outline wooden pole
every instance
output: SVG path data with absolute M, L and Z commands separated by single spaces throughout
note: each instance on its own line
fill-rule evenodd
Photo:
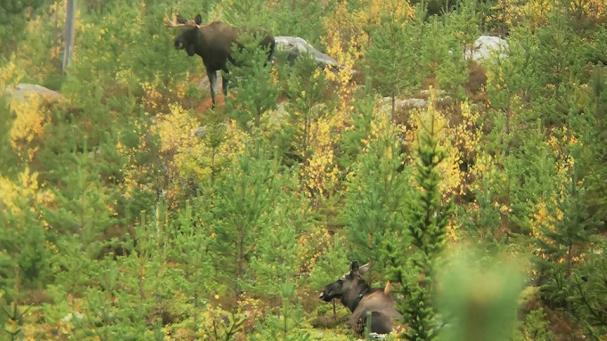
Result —
M 65 29 L 65 44 L 63 57 L 62 64 L 62 71 L 65 73 L 70 63 L 74 45 L 75 27 L 75 12 L 76 0 L 67 0 L 66 16 Z

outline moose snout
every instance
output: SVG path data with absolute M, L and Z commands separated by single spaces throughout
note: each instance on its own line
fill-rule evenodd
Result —
M 319 298 L 324 301 L 326 302 L 330 302 L 333 298 L 330 294 L 325 291 L 324 291 L 320 293 Z
M 184 47 L 184 45 L 182 41 L 180 40 L 175 40 L 174 43 L 175 48 L 178 49 L 183 49 Z

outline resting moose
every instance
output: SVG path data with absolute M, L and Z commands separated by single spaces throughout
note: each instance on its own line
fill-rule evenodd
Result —
M 224 95 L 227 95 L 228 85 L 226 74 L 228 73 L 227 62 L 234 63 L 231 52 L 234 44 L 241 46 L 237 40 L 242 31 L 222 22 L 216 21 L 206 25 L 201 26 L 202 19 L 200 15 L 197 15 L 194 21 L 186 20 L 180 16 L 174 17 L 172 21 L 165 24 L 170 27 L 182 27 L 185 29 L 174 39 L 174 45 L 176 49 L 185 49 L 189 56 L 196 54 L 201 57 L 207 73 L 210 83 L 210 89 L 213 106 L 216 104 L 215 93 L 215 88 L 217 75 L 217 71 L 221 70 L 224 71 L 222 85 Z M 268 61 L 271 59 L 275 46 L 274 38 L 270 35 L 265 35 L 260 43 L 260 47 L 267 49 L 268 53 Z
M 366 323 L 367 314 L 369 311 L 372 320 L 370 332 L 374 332 L 380 334 L 385 334 L 391 332 L 395 321 L 400 319 L 400 315 L 395 308 L 395 303 L 391 296 L 390 296 L 381 289 L 372 289 L 360 276 L 369 270 L 369 263 L 359 267 L 358 262 L 352 262 L 350 272 L 346 274 L 335 282 L 327 285 L 320 295 L 321 300 L 328 302 L 336 298 L 340 299 L 343 305 L 350 309 L 352 313 L 349 322 L 353 330 L 359 335 L 363 334 Z

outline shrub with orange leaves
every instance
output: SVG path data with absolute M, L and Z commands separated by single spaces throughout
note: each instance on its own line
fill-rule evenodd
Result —
M 382 24 L 383 21 L 388 20 L 404 23 L 415 15 L 415 9 L 410 2 L 397 0 L 368 0 L 368 4 L 358 14 L 366 24 Z
M 0 94 L 4 94 L 7 89 L 11 86 L 19 82 L 23 77 L 23 72 L 17 65 L 14 56 L 9 61 L 1 65 L 0 66 Z
M 238 157 L 244 149 L 247 139 L 246 134 L 238 128 L 235 122 L 220 123 L 215 125 L 201 126 L 197 119 L 188 111 L 178 104 L 170 104 L 168 113 L 157 116 L 150 130 L 159 137 L 158 147 L 165 170 L 165 196 L 172 205 L 188 194 L 191 186 L 208 180 L 221 169 Z M 142 174 L 149 173 L 148 165 L 131 162 L 124 172 L 125 176 L 124 186 L 126 195 L 131 195 L 142 186 L 150 185 L 138 180 Z M 119 143 L 117 147 L 120 153 L 135 161 L 137 153 L 151 148 L 150 143 L 150 137 L 145 134 L 139 138 L 139 145 L 131 148 Z
M 554 7 L 556 1 L 550 0 L 535 0 L 522 2 L 510 0 L 499 0 L 495 7 L 497 10 L 496 20 L 504 23 L 509 27 L 514 27 L 524 20 L 532 27 L 536 27 L 545 24 L 549 13 Z
M 152 113 L 170 111 L 172 102 L 184 102 L 190 89 L 191 83 L 187 82 L 179 81 L 172 82 L 168 85 L 163 82 L 157 74 L 152 81 L 143 81 L 140 85 L 143 91 L 142 102 L 144 109 Z M 126 87 L 134 76 L 131 69 L 118 71 L 116 76 L 119 83 L 124 83 Z M 186 79 L 190 77 L 187 75 Z
M 10 134 L 11 148 L 26 161 L 32 161 L 36 154 L 39 148 L 40 140 L 44 133 L 45 126 L 49 123 L 50 119 L 43 104 L 43 100 L 38 95 L 29 95 L 26 101 L 12 101 L 11 106 L 12 110 L 15 112 L 16 116 L 11 127 Z
M 360 16 L 358 12 L 349 12 L 347 1 L 342 1 L 337 6 L 334 13 L 326 18 L 324 23 L 327 34 L 323 41 L 327 47 L 327 53 L 335 58 L 340 66 L 337 72 L 327 69 L 327 79 L 336 83 L 339 102 L 339 106 L 335 116 L 342 116 L 351 109 L 348 105 L 354 86 L 352 80 L 355 64 L 362 58 L 364 49 L 368 43 L 368 35 L 364 30 L 364 17 Z
M 15 216 L 21 216 L 26 208 L 22 205 L 25 201 L 28 211 L 36 212 L 34 207 L 51 205 L 54 201 L 54 196 L 50 190 L 43 188 L 43 185 L 39 183 L 38 178 L 39 174 L 26 167 L 19 174 L 17 181 L 12 181 L 5 177 L 0 176 L 0 208 Z M 36 215 L 40 214 L 37 211 Z
M 301 169 L 302 181 L 311 196 L 327 197 L 336 189 L 340 171 L 336 163 L 334 150 L 336 142 L 335 135 L 344 131 L 350 124 L 350 112 L 354 109 L 351 105 L 351 98 L 356 85 L 353 79 L 355 64 L 360 60 L 368 40 L 368 36 L 362 24 L 360 12 L 350 12 L 346 1 L 342 1 L 337 6 L 334 12 L 324 20 L 325 29 L 328 33 L 324 40 L 328 54 L 336 58 L 340 66 L 336 73 L 326 68 L 326 79 L 334 83 L 337 95 L 337 106 L 331 112 L 310 124 L 310 137 L 309 148 L 312 154 Z
M 319 197 L 329 196 L 335 190 L 338 183 L 338 179 L 339 171 L 338 167 L 335 163 L 336 161 L 330 145 L 325 150 L 320 150 L 313 154 L 309 160 L 307 165 L 302 169 L 301 173 L 303 182 L 304 182 L 310 196 Z
M 321 227 L 315 227 L 308 234 L 303 234 L 298 238 L 297 261 L 300 266 L 299 273 L 308 273 L 313 269 L 325 250 L 329 247 L 332 239 L 327 230 Z
M 481 149 L 482 125 L 479 112 L 471 109 L 470 104 L 466 101 L 460 104 L 459 122 L 454 123 L 450 134 L 452 146 L 458 151 L 453 153 L 458 155 L 456 160 L 458 165 L 460 182 L 458 187 L 455 192 L 459 195 L 464 195 L 469 192 L 475 186 L 474 181 L 475 178 L 472 165 L 476 165 L 476 159 Z
M 496 14 L 494 19 L 505 24 L 511 28 L 524 23 L 528 24 L 532 28 L 536 28 L 547 23 L 549 15 L 553 11 L 566 11 L 576 19 L 587 19 L 597 23 L 604 22 L 607 20 L 607 3 L 603 0 L 589 0 L 571 1 L 565 0 L 560 2 L 552 0 L 533 0 L 529 1 L 505 0 L 498 0 L 494 8 Z
M 548 201 L 548 203 L 544 200 L 539 201 L 535 206 L 534 212 L 531 221 L 531 230 L 533 235 L 537 238 L 542 238 L 543 234 L 547 232 L 555 232 L 555 227 L 557 222 L 562 221 L 563 217 L 563 212 L 557 207 L 554 198 Z

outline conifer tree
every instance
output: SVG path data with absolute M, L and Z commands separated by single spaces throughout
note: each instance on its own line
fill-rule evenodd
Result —
M 607 261 L 604 256 L 607 251 L 607 243 L 601 241 L 594 246 L 592 252 L 587 252 L 585 262 L 578 267 L 572 277 L 572 286 L 570 299 L 573 303 L 572 318 L 583 324 L 587 333 L 596 339 L 601 339 L 607 332 Z
M 389 279 L 401 284 L 401 300 L 398 305 L 405 321 L 409 327 L 404 336 L 410 340 L 431 340 L 436 338 L 442 325 L 434 304 L 435 282 L 434 265 L 443 249 L 451 205 L 445 201 L 439 188 L 441 177 L 437 168 L 446 155 L 441 146 L 439 137 L 441 133 L 435 109 L 431 106 L 427 111 L 420 114 L 419 125 L 417 132 L 415 170 L 415 182 L 417 189 L 410 201 L 406 224 L 402 233 L 391 241 L 387 240 L 384 245 L 385 257 L 390 263 Z M 405 236 L 410 239 L 410 243 L 405 244 Z
M 396 127 L 391 122 L 387 113 L 376 113 L 376 117 L 372 124 L 370 141 L 368 146 L 355 165 L 349 181 L 345 198 L 344 218 L 347 236 L 352 246 L 352 252 L 351 259 L 368 259 L 374 262 L 374 270 L 381 272 L 385 266 L 381 250 L 382 242 L 387 239 L 392 239 L 394 233 L 404 225 L 404 213 L 402 208 L 410 192 L 408 180 L 410 175 L 404 167 L 404 160 Z
M 14 45 L 24 33 L 24 28 L 28 20 L 32 18 L 32 13 L 38 8 L 43 5 L 45 1 L 41 0 L 5 0 L 0 3 L 0 39 L 3 43 L 2 51 L 0 51 L 0 55 L 14 51 L 15 47 Z
M 263 227 L 257 239 L 257 254 L 251 262 L 251 270 L 254 274 L 255 280 L 251 285 L 251 290 L 261 296 L 266 297 L 277 298 L 280 302 L 280 309 L 273 329 L 280 332 L 275 334 L 275 338 L 281 337 L 288 338 L 291 329 L 294 315 L 296 307 L 297 297 L 296 297 L 298 261 L 298 239 L 302 232 L 308 229 L 310 221 L 305 202 L 303 198 L 290 194 L 284 195 L 274 204 L 273 217 L 267 225 Z M 291 177 L 291 181 L 285 183 L 284 189 L 296 189 L 295 177 Z
M 371 43 L 366 55 L 367 69 L 371 86 L 384 96 L 388 96 L 391 100 L 391 115 L 394 116 L 396 97 L 402 93 L 405 88 L 416 84 L 416 71 L 419 67 L 418 49 L 415 44 L 420 43 L 421 31 L 416 31 L 420 27 L 421 22 L 405 23 L 398 21 L 385 12 L 382 17 L 384 22 L 371 32 Z
M 240 294 L 249 274 L 249 263 L 257 254 L 257 238 L 267 226 L 273 222 L 273 208 L 280 196 L 282 183 L 279 174 L 278 163 L 263 156 L 255 157 L 256 150 L 248 150 L 215 184 L 215 198 L 212 209 L 212 215 L 214 240 L 212 247 L 217 256 L 215 260 L 216 266 L 236 295 Z
M 587 158 L 587 162 L 584 163 L 585 167 L 585 178 L 588 182 L 588 192 L 585 201 L 596 220 L 603 222 L 603 228 L 607 227 L 607 182 L 604 180 L 607 179 L 607 142 L 607 70 L 603 67 L 594 71 L 590 83 L 592 94 L 591 101 L 585 111 L 592 113 L 585 119 L 589 122 L 581 129 L 584 133 L 582 136 L 584 145 L 588 147 L 583 151 L 588 151 Z M 605 29 L 605 36 L 607 36 L 607 29 Z
M 265 33 L 261 32 L 253 32 L 253 33 L 242 35 L 241 40 L 243 47 L 234 51 L 233 56 L 236 63 L 231 67 L 229 75 L 223 75 L 229 79 L 229 85 L 233 88 L 234 100 L 228 102 L 228 109 L 231 115 L 244 127 L 251 128 L 251 125 L 257 129 L 261 126 L 262 114 L 276 105 L 277 91 L 272 78 L 271 69 L 271 63 L 268 59 L 268 50 L 259 47 L 259 43 L 263 38 Z
M 539 278 L 544 299 L 550 304 L 570 309 L 571 297 L 574 293 L 572 285 L 573 275 L 576 265 L 576 259 L 583 255 L 591 241 L 592 235 L 596 227 L 596 223 L 589 214 L 588 209 L 582 199 L 586 190 L 581 182 L 577 179 L 577 175 L 574 167 L 565 192 L 558 204 L 557 215 L 561 215 L 562 219 L 556 221 L 554 228 L 550 226 L 544 227 L 541 236 L 535 240 L 540 251 L 536 260 L 539 272 Z
M 288 103 L 288 107 L 290 122 L 293 127 L 293 137 L 292 148 L 300 159 L 305 163 L 311 151 L 312 128 L 312 124 L 321 114 L 319 107 L 322 108 L 322 98 L 327 88 L 327 82 L 323 74 L 316 64 L 315 60 L 308 56 L 302 56 L 296 60 L 293 67 L 283 70 L 284 73 L 288 73 L 288 77 L 285 84 L 286 92 L 290 99 Z

